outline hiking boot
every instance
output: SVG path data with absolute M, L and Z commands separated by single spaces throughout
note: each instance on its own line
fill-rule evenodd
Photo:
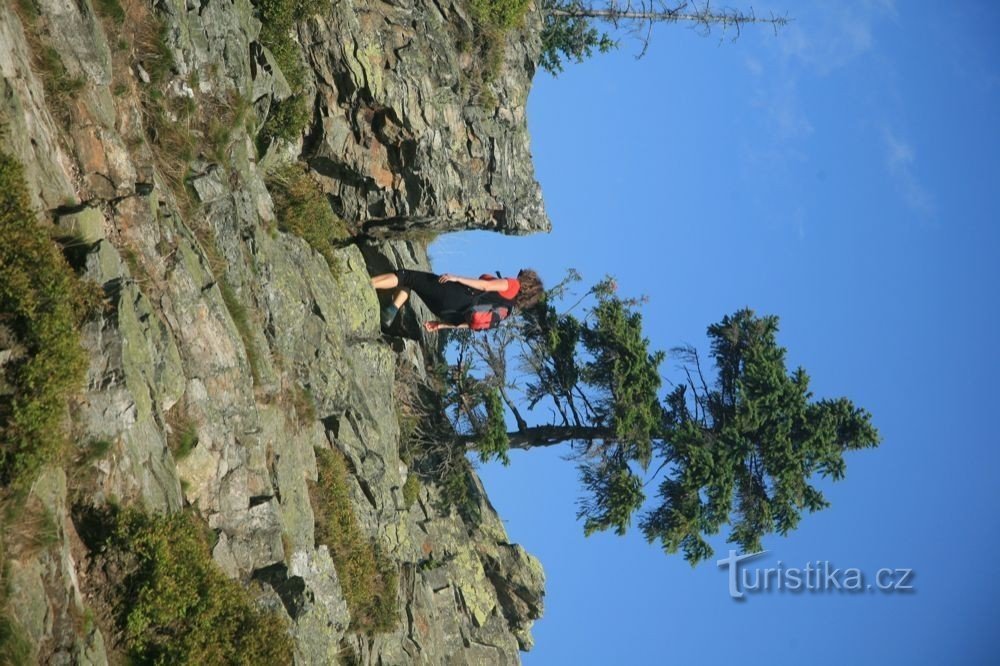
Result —
M 381 311 L 380 321 L 382 329 L 388 329 L 396 318 L 399 308 L 393 305 L 385 306 Z

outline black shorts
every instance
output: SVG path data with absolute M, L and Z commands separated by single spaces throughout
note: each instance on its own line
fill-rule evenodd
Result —
M 427 272 L 401 269 L 395 273 L 399 281 L 399 287 L 407 288 L 417 294 L 424 303 L 441 321 L 451 324 L 458 324 L 465 323 L 465 312 L 473 305 L 475 296 L 481 292 L 456 282 L 439 283 L 439 275 Z

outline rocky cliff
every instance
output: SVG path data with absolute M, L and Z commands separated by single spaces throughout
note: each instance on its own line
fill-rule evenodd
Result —
M 424 242 L 432 234 L 475 227 L 520 234 L 549 228 L 530 160 L 524 108 L 539 44 L 530 11 L 523 27 L 506 35 L 496 72 L 485 78 L 477 66 L 477 30 L 462 0 L 334 1 L 297 18 L 279 49 L 261 41 L 261 9 L 247 0 L 5 0 L 0 9 L 0 150 L 20 162 L 40 233 L 62 238 L 77 275 L 101 285 L 106 303 L 79 332 L 87 359 L 86 381 L 67 409 L 68 452 L 43 467 L 38 477 L 7 504 L 42 507 L 48 537 L 5 549 L 6 616 L 2 630 L 28 637 L 27 659 L 49 663 L 98 664 L 121 662 L 129 649 L 101 587 L 115 583 L 115 569 L 89 533 L 87 516 L 104 507 L 136 507 L 152 514 L 190 512 L 208 525 L 213 562 L 287 622 L 297 664 L 516 663 L 542 610 L 543 573 L 537 560 L 510 541 L 473 474 L 465 480 L 475 519 L 446 502 L 439 478 L 420 469 L 419 450 L 398 395 L 433 382 L 427 374 L 438 362 L 437 342 L 382 336 L 369 272 L 393 266 L 427 266 Z M 317 540 L 318 456 L 337 451 L 347 467 L 346 497 L 360 530 L 392 570 L 392 619 L 376 631 L 358 629 L 330 546 Z M 338 234 L 311 235 L 289 220 L 307 195 L 319 198 L 339 226 Z M 303 122 L 292 133 L 279 126 L 292 103 L 302 103 Z M 288 46 L 303 71 L 288 73 Z M 0 339 L 0 372 L 8 359 Z

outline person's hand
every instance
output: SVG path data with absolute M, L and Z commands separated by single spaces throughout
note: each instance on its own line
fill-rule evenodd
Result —
M 440 276 L 439 281 L 441 283 L 454 282 L 459 280 L 458 276 L 446 273 Z
M 423 326 L 429 332 L 433 332 L 439 330 L 441 326 L 441 322 L 435 321 L 426 321 Z

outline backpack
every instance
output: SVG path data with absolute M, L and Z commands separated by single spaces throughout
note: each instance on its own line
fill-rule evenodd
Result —
M 472 305 L 465 312 L 464 319 L 471 330 L 487 330 L 496 326 L 504 319 L 508 317 L 514 306 L 514 301 L 503 298 L 498 292 L 480 292 L 474 297 Z M 479 279 L 489 280 L 496 279 L 492 276 L 484 274 Z M 497 277 L 501 277 L 498 271 Z

